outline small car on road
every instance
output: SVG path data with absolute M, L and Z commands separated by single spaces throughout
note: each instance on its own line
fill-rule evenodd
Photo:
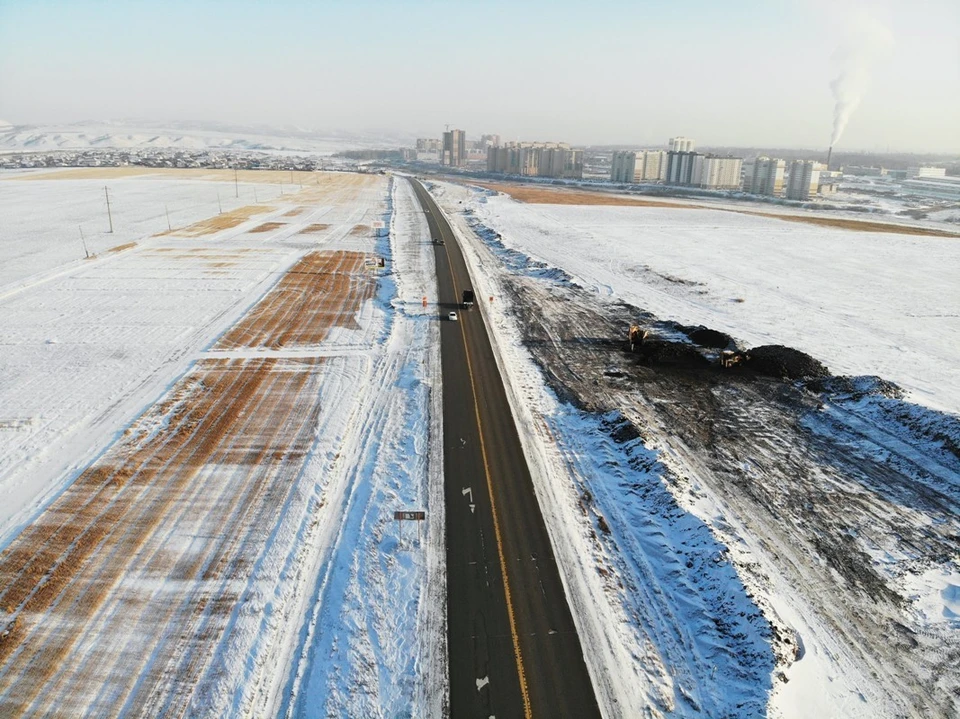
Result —
M 452 321 L 456 321 L 458 320 L 458 316 L 456 312 L 449 312 L 448 316 L 448 320 Z

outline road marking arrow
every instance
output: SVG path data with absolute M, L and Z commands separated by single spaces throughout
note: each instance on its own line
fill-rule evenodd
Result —
M 469 496 L 469 505 L 471 513 L 475 513 L 475 506 L 472 493 L 472 488 L 468 487 L 462 489 L 462 494 L 465 496 Z

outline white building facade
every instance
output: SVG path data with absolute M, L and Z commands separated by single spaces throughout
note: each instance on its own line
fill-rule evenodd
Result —
M 807 160 L 796 160 L 791 163 L 786 192 L 787 199 L 800 201 L 807 200 L 816 195 L 819 184 L 819 162 Z
M 744 189 L 753 194 L 772 196 L 781 196 L 783 192 L 786 164 L 783 159 L 762 156 L 757 158 L 754 164 L 753 173 L 749 184 Z
M 693 139 L 680 136 L 669 139 L 669 151 L 678 152 L 693 152 L 695 149 L 695 142 Z
M 625 183 L 657 182 L 665 179 L 666 165 L 666 153 L 662 151 L 617 151 L 613 153 L 611 168 L 611 181 Z

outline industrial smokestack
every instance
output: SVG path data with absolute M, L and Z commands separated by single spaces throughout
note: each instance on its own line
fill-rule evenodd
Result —
M 828 172 L 831 168 L 830 166 L 831 162 L 832 150 L 832 145 L 831 145 L 828 150 L 826 165 Z
M 893 36 L 890 30 L 865 10 L 861 10 L 848 19 L 849 24 L 845 39 L 836 50 L 832 58 L 837 73 L 830 85 L 835 101 L 833 129 L 830 145 L 831 147 L 839 141 L 851 116 L 858 106 L 869 84 L 871 67 L 893 46 Z

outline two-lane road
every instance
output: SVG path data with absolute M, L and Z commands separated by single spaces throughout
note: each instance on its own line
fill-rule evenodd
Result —
M 448 616 L 451 717 L 596 717 L 599 711 L 533 485 L 480 309 L 462 310 L 458 305 L 463 289 L 473 287 L 456 238 L 436 204 L 419 182 L 412 182 L 426 215 L 432 237 L 445 240 L 435 251 L 441 318 L 445 486 L 447 526 Z M 459 313 L 459 322 L 445 319 L 450 310 Z

